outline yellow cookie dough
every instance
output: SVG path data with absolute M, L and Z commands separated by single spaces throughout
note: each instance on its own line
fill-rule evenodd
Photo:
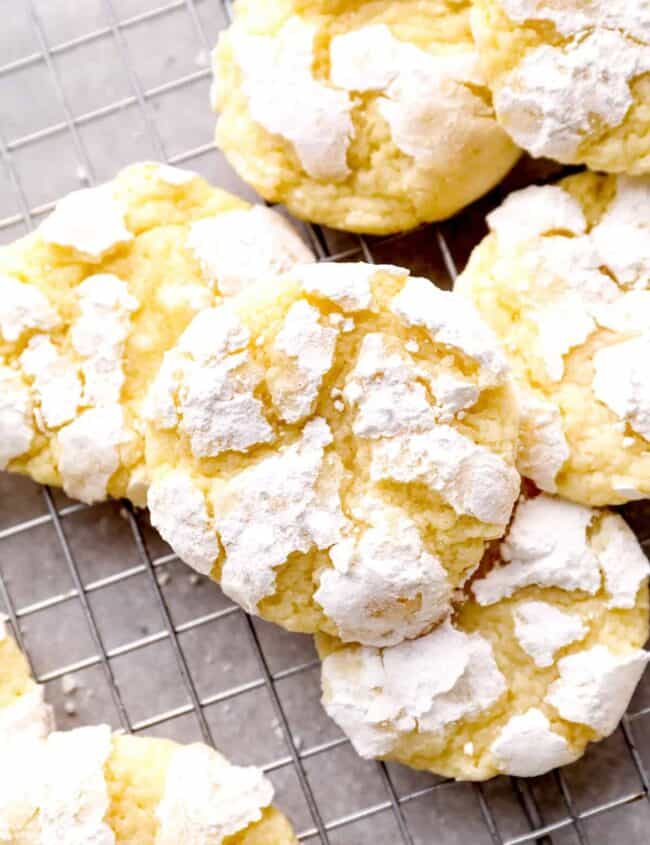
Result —
M 453 617 L 424 637 L 385 649 L 346 645 L 320 634 L 316 641 L 323 661 L 323 704 L 363 757 L 380 757 L 462 780 L 484 780 L 497 774 L 535 776 L 579 759 L 588 744 L 614 732 L 650 657 L 642 648 L 648 636 L 648 562 L 632 531 L 617 514 L 591 509 L 544 494 L 520 501 L 508 533 L 496 552 L 488 556 Z
M 53 842 L 100 842 L 106 845 L 179 845 L 191 842 L 195 845 L 297 845 L 297 840 L 287 819 L 271 805 L 273 787 L 258 768 L 232 766 L 221 754 L 202 744 L 184 746 L 165 740 L 112 734 L 107 725 L 80 728 L 66 732 L 53 732 L 52 710 L 43 701 L 42 688 L 31 680 L 28 664 L 0 621 L 0 841 L 9 845 L 42 845 Z
M 107 185 L 74 193 L 63 199 L 34 233 L 0 250 L 0 468 L 25 473 L 39 482 L 62 486 L 69 495 L 91 503 L 109 496 L 128 496 L 137 504 L 144 504 L 147 480 L 144 465 L 139 406 L 167 348 L 171 347 L 197 312 L 241 290 L 259 275 L 287 270 L 297 262 L 313 260 L 311 252 L 280 215 L 261 207 L 254 207 L 212 186 L 191 172 L 159 164 L 137 164 L 125 170 Z
M 481 66 L 491 90 L 498 119 L 517 144 L 536 156 L 545 156 L 569 164 L 583 163 L 595 170 L 641 174 L 650 172 L 650 13 L 644 0 L 476 0 L 472 17 L 472 29 L 481 58 Z
M 487 541 L 503 535 L 520 485 L 514 464 L 519 418 L 505 363 L 495 338 L 468 302 L 396 267 L 324 263 L 300 266 L 279 280 L 262 282 L 222 306 L 199 314 L 164 361 L 147 401 L 146 459 L 153 481 L 147 497 L 153 523 L 185 562 L 220 581 L 225 593 L 251 612 L 296 631 L 335 633 L 347 640 L 382 645 L 419 635 L 447 613 L 453 592 L 477 568 Z
M 483 80 L 469 26 L 470 0 L 423 0 L 334 2 L 330 0 L 239 0 L 235 4 L 235 22 L 221 38 L 214 54 L 213 106 L 220 112 L 216 140 L 239 174 L 268 200 L 285 203 L 296 217 L 350 231 L 379 234 L 409 229 L 419 224 L 448 217 L 492 188 L 516 162 L 518 151 L 495 121 L 490 94 Z
M 617 504 L 650 496 L 650 289 L 650 177 L 603 176 L 587 173 L 568 178 L 555 186 L 531 187 L 512 195 L 488 217 L 491 233 L 475 250 L 455 290 L 470 298 L 501 340 L 519 386 L 522 419 L 522 445 L 518 465 L 521 472 L 546 491 L 556 492 L 577 502 L 594 505 Z

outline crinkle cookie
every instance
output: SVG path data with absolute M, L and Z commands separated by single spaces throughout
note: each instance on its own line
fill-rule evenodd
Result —
M 541 488 L 590 505 L 617 504 L 650 496 L 650 296 L 650 177 L 607 177 L 587 173 L 572 177 L 555 186 L 531 187 L 512 195 L 488 217 L 491 233 L 476 249 L 455 290 L 471 298 L 502 341 L 519 385 L 523 426 L 519 470 Z
M 47 736 L 53 726 L 53 719 L 51 709 L 43 700 L 43 688 L 33 682 L 27 662 L 15 643 L 8 634 L 4 620 L 0 617 L 0 758 L 4 763 L 5 755 L 13 744 L 25 740 L 39 740 Z M 3 828 L 0 820 L 0 843 L 5 841 L 2 837 Z M 0 794 L 0 805 L 3 800 Z
M 588 743 L 613 733 L 650 657 L 642 648 L 648 636 L 648 562 L 635 537 L 620 516 L 542 494 L 519 502 L 513 522 L 495 560 L 486 560 L 481 576 L 473 581 L 465 602 L 453 617 L 423 637 L 385 649 L 346 645 L 322 635 L 316 639 L 322 659 L 323 705 L 364 758 L 380 757 L 462 780 L 483 780 L 500 773 L 533 777 L 580 758 Z
M 139 411 L 142 400 L 166 349 L 170 348 L 198 311 L 240 291 L 259 274 L 284 271 L 300 261 L 313 260 L 311 253 L 282 217 L 264 208 L 254 207 L 212 186 L 191 172 L 153 163 L 128 167 L 112 183 L 74 193 L 61 200 L 37 231 L 0 251 L 0 468 L 25 473 L 40 482 L 62 486 L 69 495 L 90 503 L 110 496 L 128 496 L 137 504 L 144 504 L 146 485 Z
M 583 163 L 596 170 L 637 174 L 650 173 L 650 8 L 645 0 L 476 0 L 472 17 L 472 29 L 481 57 L 481 68 L 491 89 L 498 120 L 518 145 L 536 156 L 544 156 L 566 163 Z
M 296 845 L 297 841 L 287 819 L 271 805 L 274 788 L 258 768 L 232 766 L 221 754 L 202 744 L 181 746 L 166 740 L 114 735 L 106 724 L 55 733 L 51 710 L 43 701 L 42 687 L 32 682 L 26 660 L 0 624 L 0 842 L 10 845 L 45 845 L 52 843 L 95 843 L 103 845 L 261 845 Z
M 382 646 L 421 634 L 448 612 L 453 593 L 479 565 L 486 542 L 503 534 L 519 489 L 519 477 L 513 466 L 518 432 L 517 410 L 501 351 L 470 303 L 396 267 L 325 263 L 301 266 L 276 283 L 261 283 L 223 306 L 199 314 L 164 361 L 148 397 L 147 461 L 153 477 L 148 499 L 152 522 L 185 562 L 220 581 L 224 592 L 248 610 L 293 630 L 312 632 L 323 630 L 349 640 Z
M 233 766 L 219 753 L 202 744 L 181 746 L 166 740 L 114 735 L 106 724 L 50 734 L 46 739 L 24 746 L 21 742 L 10 747 L 0 771 L 0 842 L 42 845 L 53 842 L 98 843 L 105 845 L 177 845 L 190 842 L 196 845 L 294 845 L 298 842 L 287 819 L 271 805 L 274 788 L 258 768 Z
M 497 184 L 518 158 L 519 152 L 496 122 L 489 92 L 481 74 L 469 24 L 470 0 L 400 0 L 360 0 L 351 4 L 329 0 L 240 0 L 235 5 L 235 24 L 221 37 L 214 55 L 213 105 L 220 113 L 216 140 L 240 175 L 267 199 L 284 203 L 298 217 L 337 228 L 366 233 L 390 233 L 450 216 Z

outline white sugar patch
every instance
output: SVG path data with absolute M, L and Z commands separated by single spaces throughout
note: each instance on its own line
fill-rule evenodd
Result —
M 0 337 L 11 344 L 16 341 L 27 331 L 37 330 L 48 331 L 58 326 L 60 322 L 59 316 L 46 297 L 37 287 L 20 281 L 10 276 L 0 273 Z
M 353 126 L 350 116 L 352 105 L 349 95 L 314 79 L 312 72 L 316 26 L 305 22 L 297 16 L 292 16 L 275 37 L 246 34 L 235 26 L 231 31 L 231 42 L 235 59 L 242 73 L 242 89 L 247 98 L 251 117 L 269 132 L 279 135 L 292 144 L 305 171 L 315 179 L 339 181 L 348 176 L 347 151 L 353 132 Z
M 199 262 L 204 276 L 214 289 L 225 296 L 236 295 L 256 282 L 288 271 L 298 264 L 310 263 L 315 260 L 313 254 L 290 224 L 277 212 L 261 206 L 254 206 L 247 209 L 237 209 L 197 221 L 191 226 L 186 245 Z
M 556 587 L 569 591 L 580 590 L 594 595 L 602 584 L 599 562 L 587 538 L 587 530 L 596 513 L 589 508 L 545 495 L 533 499 L 520 501 L 508 533 L 501 545 L 501 555 L 505 565 L 494 568 L 486 577 L 474 582 L 473 591 L 480 605 L 493 604 L 527 586 Z
M 219 555 L 219 545 L 216 534 L 209 516 L 204 496 L 200 489 L 196 487 L 189 476 L 179 470 L 175 470 L 154 481 L 149 488 L 147 502 L 150 512 L 152 524 L 183 561 L 201 574 L 209 575 Z
M 226 554 L 221 581 L 223 591 L 250 612 L 256 612 L 258 603 L 275 590 L 275 568 L 284 563 L 291 554 L 316 549 L 327 549 L 340 540 L 346 520 L 341 509 L 338 487 L 341 470 L 337 457 L 325 455 L 325 449 L 332 441 L 331 433 L 324 419 L 316 418 L 306 425 L 299 440 L 277 454 L 263 459 L 251 467 L 242 471 L 225 484 L 214 502 L 215 524 Z
M 490 750 L 501 772 L 510 775 L 520 777 L 532 777 L 541 775 L 555 768 L 563 766 L 574 761 L 580 755 L 571 749 L 564 738 L 552 730 L 550 722 L 540 710 L 532 708 L 520 715 L 512 716 L 499 733 Z
M 547 602 L 537 601 L 520 602 L 513 610 L 516 637 L 521 647 L 533 660 L 536 666 L 547 667 L 553 664 L 556 652 L 567 645 L 583 638 L 589 631 L 580 616 L 562 611 Z
M 591 727 L 600 736 L 608 736 L 615 730 L 627 707 L 636 686 L 650 657 L 650 653 L 639 649 L 622 655 L 615 655 L 601 644 L 590 649 L 567 656 L 558 661 L 559 677 L 549 688 L 545 701 L 554 706 L 563 719 Z
M 58 202 L 54 211 L 40 226 L 38 230 L 42 238 L 47 242 L 72 249 L 92 259 L 98 260 L 116 247 L 133 239 L 132 233 L 126 228 L 124 207 L 113 198 L 109 187 L 103 186 L 98 188 L 86 189 L 69 194 Z
M 520 479 L 518 473 L 499 456 L 472 441 L 449 426 L 442 424 L 424 433 L 402 434 L 373 443 L 371 477 L 373 481 L 388 479 L 404 483 L 417 482 L 440 494 L 459 514 L 468 514 L 489 524 L 507 525 L 519 490 Z
M 335 544 L 329 552 L 334 568 L 322 571 L 319 587 L 314 597 L 337 627 L 339 637 L 345 641 L 378 646 L 394 645 L 408 638 L 416 637 L 445 615 L 450 609 L 451 587 L 445 571 L 436 557 L 428 553 L 415 523 L 400 510 L 386 505 L 379 499 L 365 499 L 354 511 L 354 516 L 366 525 Z
M 200 743 L 178 748 L 173 753 L 166 773 L 164 794 L 156 810 L 158 825 L 155 845 L 177 845 L 182 842 L 197 845 L 212 845 L 234 836 L 262 818 L 262 810 L 271 804 L 273 797 L 273 787 L 261 770 L 254 767 L 233 766 L 214 750 Z
M 280 367 L 278 375 L 273 378 L 267 378 L 272 399 L 284 421 L 294 423 L 306 417 L 311 411 L 319 393 L 323 378 L 332 368 L 338 331 L 321 325 L 321 312 L 304 301 L 297 301 L 289 310 L 275 341 L 274 348 L 289 360 L 289 366 Z

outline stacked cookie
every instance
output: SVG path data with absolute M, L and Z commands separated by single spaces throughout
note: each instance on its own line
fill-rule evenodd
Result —
M 440 0 L 423 3 L 239 0 L 234 23 L 216 48 L 214 101 L 221 111 L 217 139 L 234 165 L 260 192 L 308 220 L 368 233 L 396 231 L 450 215 L 499 182 L 524 148 L 568 162 L 587 162 L 625 175 L 582 174 L 513 194 L 488 217 L 489 230 L 451 294 L 399 267 L 320 262 L 282 216 L 214 189 L 193 173 L 155 164 L 133 165 L 109 184 L 65 197 L 35 233 L 0 251 L 0 466 L 53 485 L 88 503 L 119 496 L 150 509 L 152 522 L 182 560 L 215 580 L 242 608 L 291 630 L 314 634 L 323 663 L 323 705 L 364 757 L 388 758 L 460 779 L 481 780 L 496 774 L 537 775 L 577 759 L 589 744 L 615 730 L 648 660 L 648 561 L 622 517 L 603 508 L 650 495 L 650 386 L 644 361 L 650 346 L 650 176 L 647 143 L 650 22 L 644 4 L 573 3 Z M 88 839 L 161 843 L 176 841 L 290 842 L 293 838 L 260 773 L 234 768 L 209 749 L 111 736 L 107 727 L 51 736 L 42 697 L 10 639 L 0 639 L 0 727 L 25 725 L 45 775 L 70 756 L 70 789 L 87 801 Z M 67 819 L 64 795 L 18 781 L 1 815 L 22 830 Z M 127 784 L 143 766 L 150 772 L 139 796 Z M 602 68 L 610 52 L 622 57 L 610 77 Z M 29 812 L 13 821 L 19 798 Z

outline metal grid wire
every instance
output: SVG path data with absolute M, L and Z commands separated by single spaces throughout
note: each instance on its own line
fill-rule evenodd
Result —
M 88 508 L 24 480 L 1 476 L 0 487 L 0 603 L 39 680 L 55 700 L 61 726 L 81 715 L 57 694 L 63 676 L 93 678 L 88 710 L 103 716 L 120 730 L 232 744 L 231 757 L 261 764 L 276 783 L 279 798 L 295 821 L 301 840 L 333 844 L 479 845 L 639 843 L 647 841 L 650 743 L 645 740 L 643 726 L 650 713 L 650 685 L 642 685 L 620 730 L 573 768 L 531 781 L 501 778 L 484 785 L 457 784 L 380 763 L 362 763 L 322 715 L 313 714 L 302 697 L 317 697 L 318 663 L 309 645 L 247 616 L 227 601 L 214 585 L 198 585 L 199 602 L 186 585 L 177 597 L 169 587 L 172 569 L 176 580 L 189 577 L 149 528 L 145 515 L 120 502 Z M 173 164 L 187 164 L 214 179 L 215 153 L 208 133 L 197 147 L 187 143 L 196 107 L 207 111 L 208 51 L 230 15 L 229 3 L 215 0 L 176 0 L 161 6 L 147 0 L 0 0 L 5 33 L 0 32 L 0 173 L 0 240 L 8 241 L 33 228 L 56 198 L 58 172 L 73 169 L 77 184 L 93 184 L 127 162 L 129 153 L 115 140 L 137 114 L 141 128 L 133 133 L 137 149 Z M 387 239 L 352 238 L 309 226 L 306 231 L 321 260 L 357 258 L 409 264 L 448 288 L 470 248 L 480 237 L 481 207 L 446 225 Z M 88 108 L 88 91 L 78 83 L 90 70 L 82 56 L 120 62 L 126 86 L 106 102 Z M 141 614 L 154 620 L 137 628 L 130 617 L 125 640 L 115 636 L 121 605 L 146 592 L 154 606 Z M 245 648 L 254 661 L 247 677 L 230 679 L 234 668 L 222 659 L 220 669 L 196 663 L 214 647 L 222 655 Z M 167 61 L 144 70 L 131 38 L 137 30 L 153 56 L 160 49 L 157 26 L 164 26 L 172 42 Z M 29 116 L 35 86 L 51 91 L 44 125 L 28 118 L 15 127 L 16 109 Z M 190 124 L 181 144 L 167 136 L 161 98 L 173 97 L 171 124 Z M 102 124 L 104 144 L 95 148 L 91 128 Z M 224 678 L 221 688 L 206 691 L 205 676 Z M 45 160 L 47 178 L 34 179 L 34 163 Z M 152 681 L 137 698 L 130 692 L 145 676 Z M 632 510 L 636 529 L 649 522 Z M 304 728 L 314 739 L 303 744 L 298 732 Z M 267 751 L 262 738 L 270 733 L 273 738 Z M 217 707 L 223 721 L 212 718 Z

